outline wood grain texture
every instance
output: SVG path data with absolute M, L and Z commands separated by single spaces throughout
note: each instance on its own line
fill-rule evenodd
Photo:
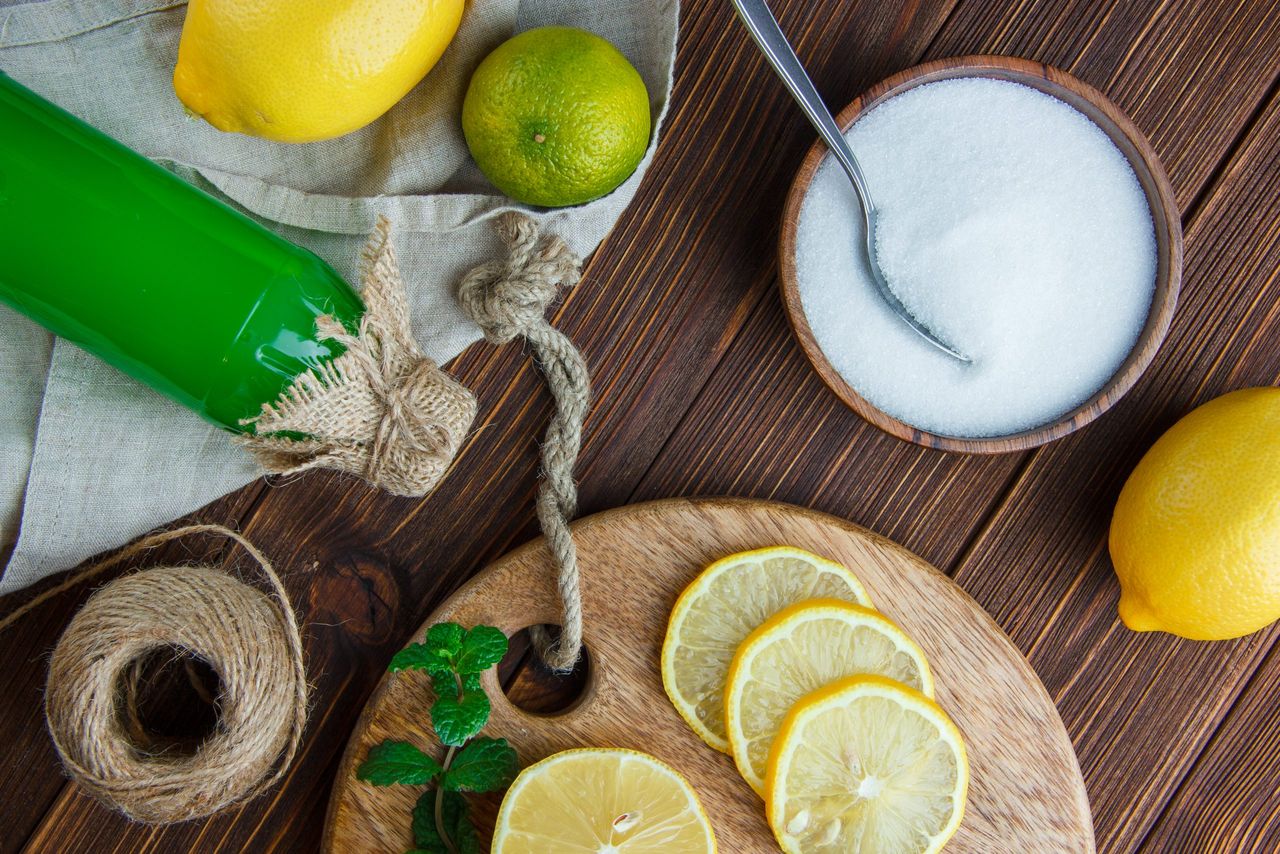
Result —
M 937 682 L 937 698 L 965 735 L 972 776 L 965 819 L 947 851 L 986 854 L 999 850 L 1044 854 L 1093 851 L 1093 829 L 1074 753 L 1053 705 L 1030 667 L 987 614 L 945 576 L 902 548 L 840 519 L 781 504 L 731 499 L 669 500 L 628 506 L 579 520 L 573 527 L 582 567 L 585 642 L 591 654 L 591 677 L 582 700 L 568 712 L 552 717 L 527 714 L 505 700 L 492 671 L 483 676 L 494 705 L 489 732 L 509 739 L 525 765 L 572 746 L 610 746 L 646 750 L 674 767 L 691 782 L 711 819 L 721 851 L 767 851 L 774 845 L 759 800 L 739 777 L 730 758 L 703 745 L 665 698 L 658 663 L 668 615 L 681 590 L 708 564 L 733 552 L 779 544 L 797 545 L 853 568 L 877 605 L 923 647 Z M 425 725 L 433 697 L 425 674 L 409 672 L 385 676 L 356 727 L 335 784 L 324 850 L 333 852 L 396 850 L 411 847 L 408 816 L 420 790 L 416 787 L 375 787 L 355 780 L 355 770 L 372 746 L 387 738 L 408 738 L 426 749 L 439 750 Z M 553 560 L 542 542 L 531 543 L 496 561 L 451 598 L 428 620 L 496 625 L 510 635 L 530 625 L 556 620 L 558 606 Z
M 1101 537 L 1119 483 L 1148 443 L 1193 402 L 1243 384 L 1276 382 L 1279 288 L 1274 228 L 1280 217 L 1273 99 L 1280 68 L 1280 16 L 1268 0 L 778 0 L 779 18 L 831 104 L 844 104 L 877 80 L 924 59 L 971 53 L 1019 54 L 1064 68 L 1107 94 L 1146 133 L 1165 165 L 1184 216 L 1188 254 L 1184 298 L 1160 358 L 1130 395 L 1098 422 L 1037 454 L 978 457 L 943 454 L 896 440 L 866 425 L 824 388 L 790 334 L 774 289 L 776 231 L 787 185 L 813 135 L 720 0 L 684 0 L 673 105 L 657 158 L 636 199 L 554 318 L 585 349 L 597 391 L 579 472 L 583 513 L 648 497 L 724 493 L 769 497 L 828 510 L 885 534 L 954 574 L 1011 634 L 1053 690 L 1082 759 L 1101 851 L 1133 852 L 1150 831 L 1149 851 L 1224 854 L 1270 840 L 1259 824 L 1279 800 L 1247 770 L 1274 761 L 1280 746 L 1250 730 L 1269 699 L 1265 662 L 1275 634 L 1207 648 L 1149 637 L 1134 646 L 1114 621 L 1115 589 Z M 309 625 L 306 641 L 317 698 L 304 750 L 283 788 L 212 820 L 156 829 L 129 826 L 64 785 L 42 725 L 38 701 L 48 650 L 88 589 L 50 603 L 0 639 L 7 689 L 0 724 L 6 746 L 0 851 L 311 851 L 318 846 L 327 796 L 345 739 L 390 655 L 436 606 L 476 570 L 534 534 L 532 504 L 537 441 L 550 408 L 540 380 L 518 349 L 476 345 L 450 366 L 480 396 L 483 423 L 444 488 L 426 502 L 392 498 L 326 473 L 251 488 L 200 513 L 197 518 L 242 525 L 278 564 Z M 513 697 L 545 688 L 531 667 L 516 673 Z
M 1157 265 L 1153 296 L 1147 318 L 1131 352 L 1109 380 L 1088 399 L 1059 418 L 1035 428 L 1000 437 L 968 438 L 938 434 L 918 428 L 876 407 L 849 384 L 828 359 L 812 331 L 803 306 L 797 272 L 796 239 L 802 208 L 815 174 L 828 155 L 825 143 L 816 141 L 799 168 L 784 205 L 779 245 L 779 280 L 782 302 L 792 329 L 814 369 L 834 394 L 869 423 L 896 437 L 930 448 L 965 453 L 1000 454 L 1027 450 L 1065 436 L 1098 418 L 1132 387 L 1155 356 L 1173 317 L 1181 277 L 1183 252 L 1181 222 L 1171 186 L 1156 155 L 1138 127 L 1101 93 L 1074 76 L 1046 64 L 999 56 L 968 56 L 930 61 L 895 74 L 864 92 L 835 117 L 836 125 L 846 132 L 860 117 L 882 103 L 919 86 L 943 80 L 981 78 L 1010 81 L 1039 90 L 1074 107 L 1100 128 L 1129 162 L 1145 195 L 1154 226 Z
M 1280 705 L 1274 701 L 1280 689 L 1280 649 L 1273 648 L 1215 734 L 1139 849 L 1150 854 L 1174 851 L 1228 851 L 1256 854 L 1280 850 Z

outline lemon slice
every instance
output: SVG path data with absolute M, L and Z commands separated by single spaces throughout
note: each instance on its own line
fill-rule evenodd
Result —
M 781 724 L 796 701 L 815 690 L 845 677 L 863 674 L 883 675 L 933 697 L 933 680 L 922 649 L 889 619 L 870 609 L 835 599 L 809 600 L 784 609 L 760 626 L 742 643 L 730 665 L 725 690 L 726 727 L 735 761 L 742 776 L 759 793 L 763 793 L 770 748 Z
M 835 683 L 804 698 L 788 714 L 775 741 L 768 766 L 766 803 L 769 821 L 780 846 L 787 853 L 855 851 L 865 854 L 930 854 L 938 852 L 959 827 L 963 814 L 969 776 L 965 747 L 959 731 L 938 704 L 913 689 L 881 676 L 856 676 Z
M 678 712 L 707 744 L 723 753 L 731 752 L 726 734 L 723 695 L 728 667 L 740 643 L 758 626 L 782 608 L 810 598 L 835 598 L 870 606 L 870 600 L 858 579 L 844 566 L 797 548 L 782 546 L 732 554 L 710 565 L 683 591 L 671 613 L 662 651 L 661 670 L 665 690 Z
M 577 854 L 715 854 L 713 831 L 692 787 L 675 770 L 645 753 L 622 749 L 574 749 L 553 755 L 521 771 L 503 799 L 497 820 L 492 847 L 493 854 L 545 854 L 550 851 Z

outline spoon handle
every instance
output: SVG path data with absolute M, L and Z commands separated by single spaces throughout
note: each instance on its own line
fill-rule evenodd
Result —
M 764 0 L 732 0 L 739 16 L 763 53 L 846 173 L 859 199 L 864 220 L 865 258 L 875 289 L 883 300 L 909 327 L 932 345 L 960 361 L 967 363 L 971 360 L 939 338 L 913 315 L 891 290 L 877 260 L 875 238 L 876 211 L 864 176 L 856 158 L 848 146 L 843 135 Z
M 864 176 L 856 158 L 848 146 L 843 135 L 764 0 L 732 0 L 737 12 L 753 38 L 852 182 L 862 205 L 864 216 L 869 224 L 874 216 L 874 206 Z

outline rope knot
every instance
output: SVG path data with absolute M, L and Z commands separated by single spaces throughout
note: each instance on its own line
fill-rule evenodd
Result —
M 407 372 L 383 389 L 375 389 L 381 400 L 383 411 L 370 452 L 365 478 L 374 483 L 384 482 L 389 476 L 388 466 L 397 467 L 396 477 L 403 478 L 415 459 L 422 457 L 443 460 L 445 467 L 452 459 L 454 450 L 449 432 L 442 424 L 442 419 L 447 420 L 447 413 L 442 413 L 439 398 L 440 370 L 430 359 L 424 359 L 411 366 Z
M 479 265 L 466 274 L 458 286 L 457 298 L 464 311 L 482 330 L 487 340 L 495 344 L 503 344 L 545 325 L 545 314 L 561 287 L 572 288 L 580 279 L 580 260 L 557 235 L 541 236 L 536 221 L 522 213 L 512 211 L 501 215 L 496 222 L 497 231 L 507 249 L 507 258 Z

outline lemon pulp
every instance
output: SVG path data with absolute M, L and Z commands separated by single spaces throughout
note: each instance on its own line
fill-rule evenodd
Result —
M 725 691 L 726 724 L 733 755 L 743 777 L 758 792 L 762 792 L 770 749 L 780 726 L 795 703 L 803 697 L 842 678 L 863 674 L 875 674 L 891 678 L 932 697 L 933 681 L 923 651 L 889 619 L 871 609 L 835 600 L 810 600 L 788 607 L 767 621 L 744 641 L 731 663 Z
M 770 824 L 782 849 L 790 854 L 856 851 L 862 854 L 935 854 L 955 832 L 962 819 L 969 775 L 966 752 L 960 733 L 941 708 L 922 694 L 883 676 L 859 676 L 839 681 L 802 699 L 788 715 L 773 746 L 767 778 L 766 799 Z
M 498 817 L 492 848 L 494 854 L 545 854 L 552 851 L 575 854 L 714 854 L 715 844 L 710 824 L 691 786 L 673 769 L 651 756 L 636 751 L 617 749 L 578 749 L 556 754 L 522 771 L 504 798 Z
M 834 598 L 870 607 L 868 594 L 853 573 L 841 565 L 798 548 L 781 546 L 733 554 L 710 565 L 684 590 L 672 611 L 662 651 L 661 670 L 665 690 L 679 713 L 708 745 L 722 752 L 730 752 L 725 726 L 724 691 L 729 665 L 743 639 L 780 609 L 807 599 Z

